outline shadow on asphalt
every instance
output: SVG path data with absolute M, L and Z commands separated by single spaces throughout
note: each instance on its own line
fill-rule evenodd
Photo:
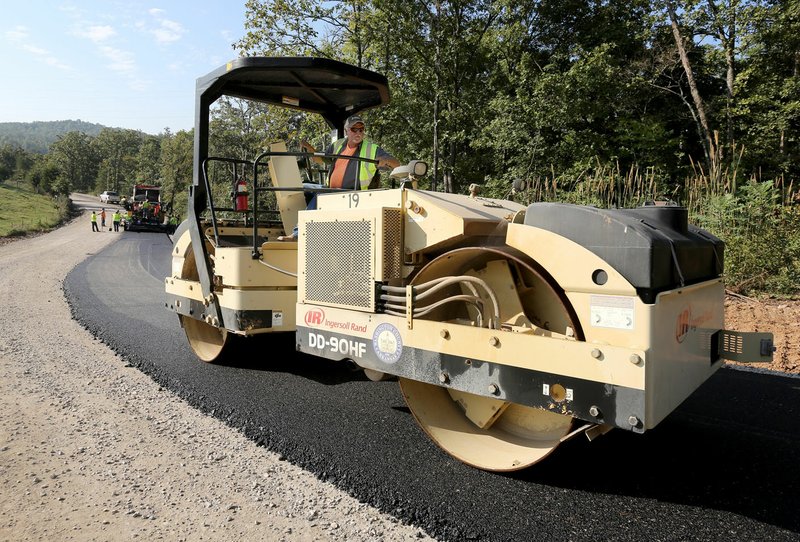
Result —
M 244 338 L 239 336 L 230 338 L 231 342 L 227 345 L 223 358 L 213 363 L 218 366 L 274 373 L 285 373 L 312 380 L 324 385 L 336 385 L 348 382 L 368 381 L 361 368 L 348 361 L 334 361 L 309 355 L 296 351 L 294 333 L 276 333 Z M 269 352 L 270 362 L 264 362 L 263 352 Z
M 716 375 L 657 427 L 641 435 L 617 429 L 591 443 L 581 436 L 563 444 L 543 462 L 527 470 L 503 476 L 523 482 L 601 494 L 627 496 L 701 508 L 709 511 L 725 510 L 795 532 L 800 532 L 800 514 L 796 513 L 795 504 L 800 501 L 800 470 L 797 465 L 800 449 L 800 437 L 794 429 L 797 425 L 799 379 L 726 370 Z M 251 370 L 290 374 L 326 385 L 368 380 L 356 366 L 295 352 L 293 335 L 289 334 L 276 342 L 265 336 L 244 341 L 225 366 Z M 787 404 L 773 403 L 769 408 L 751 409 L 731 396 L 730 380 L 747 380 L 747 386 L 770 391 L 770 396 L 779 396 Z M 252 354 L 268 348 L 274 360 L 266 364 Z M 407 407 L 395 406 L 393 410 L 411 415 Z
M 796 467 L 800 452 L 800 437 L 793 428 L 797 427 L 800 380 L 771 375 L 722 370 L 714 376 L 657 427 L 642 435 L 618 429 L 592 442 L 581 436 L 563 444 L 544 461 L 525 471 L 493 475 L 526 484 L 533 484 L 597 494 L 618 496 L 672 503 L 708 511 L 723 510 L 795 532 L 800 532 L 800 515 L 796 511 L 796 503 L 800 501 L 800 470 Z M 364 386 L 372 384 L 356 366 L 299 353 L 295 350 L 293 335 L 289 334 L 276 341 L 276 336 L 262 336 L 241 341 L 230 353 L 228 360 L 218 365 L 229 368 L 277 374 L 289 374 L 328 386 L 364 381 Z M 769 407 L 752 408 L 752 398 L 737 397 L 734 390 L 744 381 L 747 388 L 765 390 L 773 398 Z M 392 406 L 392 410 L 411 416 L 406 406 Z M 262 352 L 270 352 L 270 361 L 265 363 Z
M 510 476 L 522 481 L 541 483 L 555 487 L 613 495 L 626 495 L 712 510 L 726 510 L 795 532 L 800 532 L 800 515 L 796 509 L 800 498 L 800 469 L 797 464 L 800 457 L 800 437 L 797 431 L 800 406 L 797 402 L 800 379 L 724 370 L 716 375 L 657 427 L 642 435 L 616 430 L 592 442 L 582 437 L 562 444 L 554 454 L 533 468 Z M 742 404 L 730 395 L 730 379 L 748 381 L 748 386 L 766 391 L 776 399 L 772 404 Z

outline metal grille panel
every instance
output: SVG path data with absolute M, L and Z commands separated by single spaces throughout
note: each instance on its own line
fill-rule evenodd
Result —
M 306 301 L 337 306 L 371 310 L 375 308 L 373 272 L 374 237 L 373 222 L 368 220 L 321 222 L 314 221 L 306 223 L 305 293 Z
M 383 213 L 383 273 L 382 280 L 387 281 L 392 279 L 401 277 L 402 269 L 402 249 L 401 244 L 402 216 L 399 209 L 384 208 Z
M 723 333 L 723 352 L 727 353 L 738 354 L 743 353 L 743 338 L 729 333 Z

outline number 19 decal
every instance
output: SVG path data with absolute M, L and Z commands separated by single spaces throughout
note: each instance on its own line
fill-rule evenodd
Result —
M 351 208 L 358 207 L 359 201 L 359 196 L 358 192 L 350 192 L 348 196 L 349 200 L 349 207 Z

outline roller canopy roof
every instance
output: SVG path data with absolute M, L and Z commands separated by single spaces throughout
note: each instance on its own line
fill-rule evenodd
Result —
M 389 102 L 388 84 L 385 77 L 377 73 L 330 59 L 302 57 L 251 57 L 236 59 L 197 80 L 197 99 L 208 105 L 223 95 L 247 99 L 320 114 L 334 127 L 341 128 L 347 116 Z

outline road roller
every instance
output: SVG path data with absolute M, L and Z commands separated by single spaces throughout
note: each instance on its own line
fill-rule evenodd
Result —
M 391 171 L 392 188 L 342 191 L 310 186 L 302 171 L 307 154 L 289 151 L 284 141 L 269 142 L 249 160 L 209 156 L 209 117 L 213 102 L 225 95 L 320 115 L 341 138 L 346 117 L 389 102 L 388 82 L 382 75 L 325 58 L 239 58 L 197 80 L 193 182 L 189 192 L 189 217 L 175 232 L 170 276 L 165 279 L 166 307 L 177 313 L 191 348 L 200 360 L 213 363 L 235 353 L 231 343 L 261 335 L 264 342 L 290 336 L 299 352 L 359 366 L 371 381 L 395 379 L 418 425 L 447 455 L 488 472 L 522 470 L 542 460 L 564 441 L 580 434 L 592 439 L 615 428 L 640 433 L 655 427 L 728 360 L 758 362 L 772 359 L 772 334 L 724 330 L 724 242 L 689 223 L 685 207 L 654 204 L 628 210 L 539 202 L 528 205 L 471 194 L 452 194 L 418 189 L 428 165 L 416 160 Z M 308 208 L 309 193 L 316 192 L 316 208 Z M 295 240 L 279 241 L 297 227 Z

